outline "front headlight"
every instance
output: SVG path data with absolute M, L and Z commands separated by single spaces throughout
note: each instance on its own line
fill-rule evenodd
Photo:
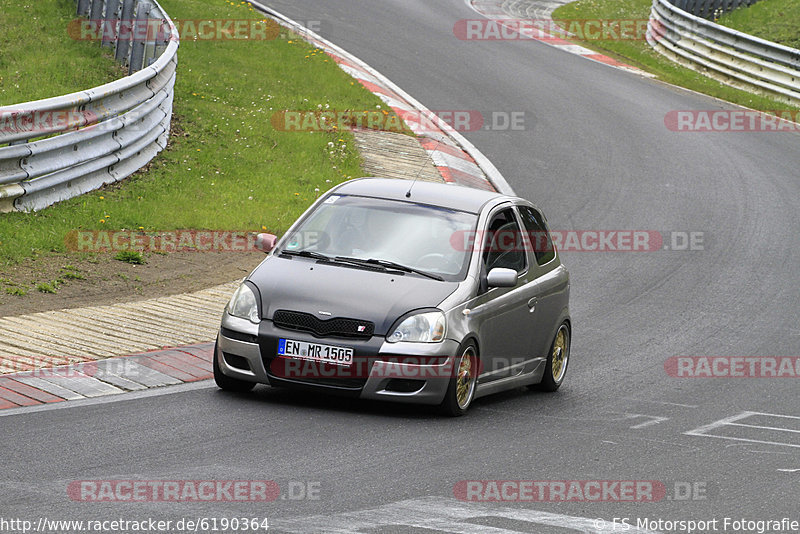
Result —
M 416 314 L 406 318 L 397 326 L 387 338 L 387 342 L 423 342 L 427 343 L 440 342 L 444 339 L 446 328 L 446 323 L 444 314 L 440 311 Z
M 230 300 L 227 307 L 228 313 L 233 316 L 250 320 L 253 324 L 258 324 L 260 320 L 256 298 L 252 290 L 246 283 L 242 283 L 233 295 Z

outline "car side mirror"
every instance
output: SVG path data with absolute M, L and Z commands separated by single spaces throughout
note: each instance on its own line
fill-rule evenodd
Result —
M 255 247 L 258 249 L 268 254 L 275 246 L 277 241 L 277 236 L 272 234 L 266 233 L 260 233 L 256 236 Z
M 517 278 L 518 274 L 515 270 L 506 268 L 495 267 L 487 274 L 487 283 L 489 287 L 515 287 L 517 284 Z

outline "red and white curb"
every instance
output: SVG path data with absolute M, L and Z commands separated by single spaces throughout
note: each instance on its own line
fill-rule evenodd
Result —
M 271 8 L 255 0 L 249 0 L 251 5 L 293 31 L 314 46 L 322 50 L 336 62 L 341 68 L 387 104 L 421 140 L 422 145 L 446 182 L 480 189 L 493 190 L 506 194 L 514 194 L 513 190 L 493 164 L 473 145 L 447 123 L 379 72 L 358 58 L 305 27 Z M 425 117 L 425 125 L 408 117 Z
M 635 73 L 643 76 L 652 77 L 652 75 L 636 67 L 627 64 L 605 55 L 568 41 L 543 30 L 538 30 L 535 34 L 525 35 L 526 39 L 536 40 L 570 53 L 617 68 Z M 465 0 L 468 6 L 476 12 L 490 20 L 496 21 L 507 29 L 522 34 L 510 22 L 519 20 L 506 12 L 502 7 L 505 2 L 501 0 Z
M 213 342 L 126 356 L 4 375 L 0 376 L 0 410 L 43 405 L 71 400 L 79 400 L 204 380 L 212 377 Z

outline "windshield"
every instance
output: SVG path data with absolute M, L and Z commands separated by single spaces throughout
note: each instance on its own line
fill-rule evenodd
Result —
M 315 211 L 305 218 L 284 243 L 278 253 L 288 252 L 295 253 L 304 251 L 322 254 L 331 258 L 342 257 L 390 262 L 435 275 L 450 281 L 463 280 L 468 266 L 469 252 L 453 245 L 454 237 L 475 229 L 478 215 L 408 202 L 352 196 L 330 195 Z

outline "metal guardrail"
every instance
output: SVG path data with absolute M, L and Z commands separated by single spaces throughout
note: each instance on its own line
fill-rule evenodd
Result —
M 129 65 L 129 76 L 101 86 L 67 95 L 0 108 L 0 212 L 38 210 L 60 201 L 126 178 L 141 168 L 166 147 L 170 126 L 179 41 L 177 29 L 156 0 L 77 0 L 77 14 L 90 17 L 82 24 L 100 24 L 111 30 L 104 33 L 103 45 L 116 47 L 116 58 Z M 122 31 L 122 24 L 127 21 L 135 27 L 141 24 L 151 29 L 139 33 Z
M 684 3 L 688 0 L 653 0 L 650 20 L 648 24 L 647 39 L 651 46 L 671 59 L 730 85 L 753 92 L 764 94 L 793 105 L 800 105 L 800 51 L 728 28 L 687 12 L 673 4 Z

